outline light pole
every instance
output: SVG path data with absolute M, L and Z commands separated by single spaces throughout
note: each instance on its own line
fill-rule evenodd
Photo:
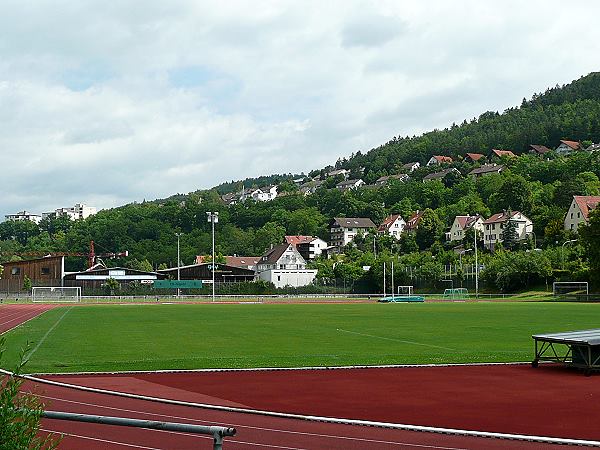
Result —
M 466 250 L 462 250 L 459 254 L 459 263 L 462 270 L 462 255 L 468 252 L 474 250 L 472 249 L 464 249 Z
M 212 301 L 215 302 L 215 223 L 218 223 L 218 219 L 219 213 L 217 212 L 206 212 L 207 216 L 207 221 L 212 224 L 212 262 L 211 266 L 212 276 Z
M 478 272 L 479 268 L 478 265 L 478 261 L 477 240 L 477 231 L 478 231 L 475 227 L 473 228 L 474 232 L 474 243 L 475 265 L 475 290 L 476 300 L 478 297 L 478 291 L 479 287 Z
M 566 244 L 572 243 L 577 241 L 577 239 L 571 239 L 573 240 L 568 240 L 563 243 L 561 247 L 562 248 L 561 253 L 562 266 L 562 270 L 564 270 L 565 260 L 564 253 L 565 249 L 564 248 Z
M 184 235 L 182 233 L 175 233 L 175 234 L 177 238 L 177 278 L 179 282 L 180 280 L 180 236 Z M 180 297 L 180 289 L 178 285 L 177 292 L 177 297 Z

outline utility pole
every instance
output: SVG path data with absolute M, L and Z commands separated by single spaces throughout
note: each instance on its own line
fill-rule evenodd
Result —
M 387 297 L 386 296 L 386 264 L 387 263 L 383 262 L 383 298 Z
M 218 219 L 219 213 L 217 212 L 206 212 L 207 216 L 207 221 L 212 223 L 212 262 L 211 266 L 212 276 L 212 301 L 215 302 L 215 261 L 215 223 L 218 223 Z
M 175 233 L 175 234 L 177 238 L 177 278 L 179 282 L 180 280 L 180 237 L 184 233 Z M 177 291 L 177 296 L 179 299 L 180 295 L 180 289 L 178 286 Z
M 391 264 L 391 281 L 392 297 L 392 301 L 396 300 L 395 299 L 394 282 L 394 262 L 392 259 Z

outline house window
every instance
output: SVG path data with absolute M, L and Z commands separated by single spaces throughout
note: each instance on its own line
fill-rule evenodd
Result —
M 571 230 L 572 229 L 574 228 L 574 224 L 572 222 L 570 225 Z
M 13 267 L 11 271 L 11 274 L 14 275 L 20 275 L 21 271 L 21 268 L 19 267 Z
M 580 218 L 580 212 L 578 212 L 577 215 L 578 218 Z
M 277 279 L 278 282 L 281 281 L 281 275 L 280 277 L 278 274 Z
M 573 213 L 570 213 L 570 217 L 572 220 L 573 216 Z
M 42 267 L 41 270 L 41 274 L 44 275 L 50 275 L 50 268 L 48 267 Z

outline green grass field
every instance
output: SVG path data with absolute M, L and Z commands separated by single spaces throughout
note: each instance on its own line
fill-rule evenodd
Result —
M 2 365 L 9 368 L 16 362 L 19 352 L 29 341 L 32 345 L 26 370 L 30 372 L 58 372 L 256 367 L 278 367 L 437 363 L 530 361 L 534 351 L 530 334 L 600 327 L 600 305 L 564 303 L 427 303 L 423 304 L 319 304 L 181 305 L 108 305 L 63 307 L 54 309 L 6 334 L 7 348 Z

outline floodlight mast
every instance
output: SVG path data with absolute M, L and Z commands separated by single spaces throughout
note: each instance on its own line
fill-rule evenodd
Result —
M 212 279 L 212 301 L 215 302 L 215 223 L 218 223 L 219 212 L 206 212 L 207 216 L 207 221 L 211 223 L 212 227 L 212 261 L 211 265 Z
M 180 236 L 184 235 L 182 233 L 175 233 L 175 234 L 177 238 L 177 278 L 179 282 L 180 280 Z M 180 289 L 178 286 L 177 291 L 177 297 L 180 297 Z

